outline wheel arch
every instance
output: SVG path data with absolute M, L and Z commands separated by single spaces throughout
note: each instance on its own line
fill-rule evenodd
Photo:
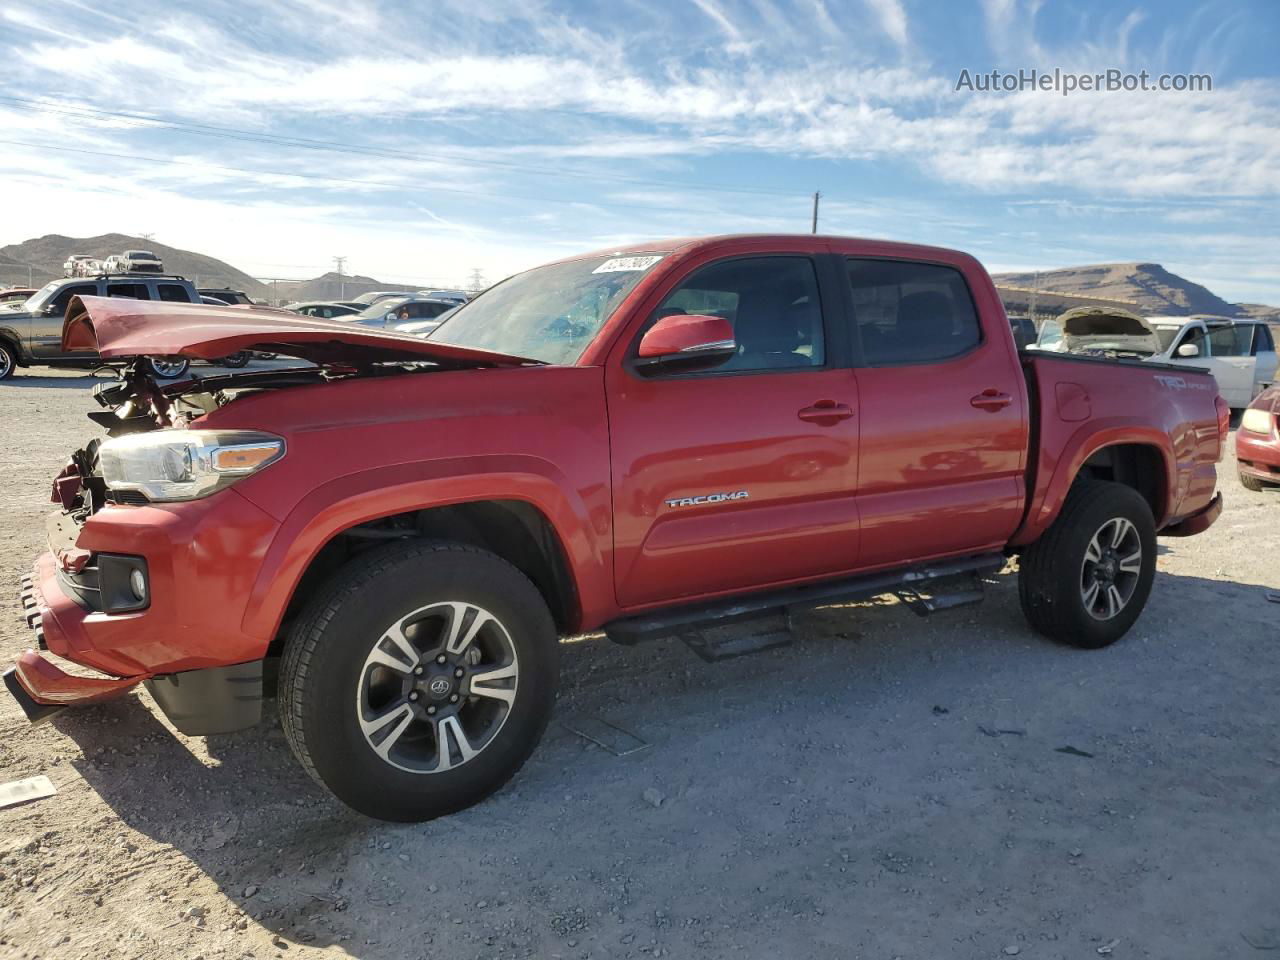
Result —
M 301 611 L 318 587 L 336 570 L 368 550 L 390 541 L 421 539 L 458 543 L 481 548 L 509 562 L 532 582 L 547 603 L 558 629 L 565 634 L 575 629 L 581 617 L 578 591 L 562 541 L 549 518 L 536 506 L 526 501 L 493 499 L 425 507 L 378 517 L 333 532 L 312 556 L 290 596 L 282 616 L 276 643 L 285 626 Z
M 1158 429 L 1125 423 L 1104 425 L 1099 429 L 1087 428 L 1071 438 L 1056 458 L 1047 458 L 1043 450 L 1034 486 L 1029 492 L 1029 507 L 1023 523 L 1010 540 L 1011 547 L 1022 547 L 1035 541 L 1048 529 L 1061 510 L 1072 487 L 1082 477 L 1120 482 L 1137 490 L 1149 503 L 1158 530 L 1168 523 L 1178 503 L 1178 467 L 1169 437 Z
M 25 353 L 20 336 L 10 328 L 0 328 L 0 342 L 10 349 L 14 356 L 15 365 L 24 367 L 29 365 L 29 360 Z
M 530 474 L 529 465 L 502 458 L 505 469 L 462 475 L 439 475 L 440 464 L 407 464 L 348 476 L 317 487 L 301 499 L 284 518 L 262 560 L 244 616 L 243 630 L 273 642 L 304 600 L 305 592 L 321 581 L 336 561 L 348 559 L 369 544 L 411 537 L 457 541 L 490 550 L 523 571 L 544 594 L 559 630 L 568 634 L 606 618 L 601 606 L 612 599 L 603 547 L 608 545 L 607 531 L 597 531 L 584 502 L 554 476 Z M 482 468 L 484 457 L 468 461 L 473 470 Z

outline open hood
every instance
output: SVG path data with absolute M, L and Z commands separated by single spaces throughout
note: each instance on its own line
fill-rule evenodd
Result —
M 141 301 L 127 298 L 74 297 L 69 302 L 62 338 L 63 351 L 95 351 L 105 359 L 138 356 L 181 356 L 212 361 L 245 350 L 259 350 L 300 358 L 319 365 L 362 366 L 378 363 L 428 362 L 455 368 L 539 364 L 536 360 L 429 341 L 417 336 L 376 329 L 344 321 L 315 319 L 272 308 Z
M 1078 307 L 1059 315 L 1065 351 L 1070 353 L 1103 352 L 1135 353 L 1151 355 L 1161 352 L 1160 341 L 1153 328 L 1140 316 L 1123 309 L 1102 307 Z

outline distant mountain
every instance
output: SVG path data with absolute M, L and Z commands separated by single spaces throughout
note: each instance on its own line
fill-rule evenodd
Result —
M 358 275 L 342 275 L 331 271 L 311 280 L 272 284 L 272 288 L 278 288 L 280 297 L 295 301 L 332 301 L 349 300 L 362 293 L 378 290 L 416 290 L 417 287 L 379 281 L 370 277 Z
M 1160 265 L 1153 263 L 1111 263 L 1064 268 L 1036 273 L 1006 273 L 993 276 L 997 284 L 1051 291 L 1135 301 L 1139 312 L 1149 316 L 1181 316 L 1200 314 L 1234 317 L 1254 316 L 1280 320 L 1280 308 L 1262 305 L 1229 303 L 1202 286 L 1170 272 Z
M 253 298 L 270 298 L 270 288 L 248 275 L 224 262 L 208 256 L 136 237 L 120 234 L 107 234 L 89 238 L 72 238 L 59 235 L 51 235 L 0 248 L 0 287 L 31 284 L 38 287 L 51 280 L 63 276 L 62 264 L 73 253 L 87 254 L 102 259 L 129 249 L 152 250 L 162 258 L 166 272 L 183 275 L 202 287 L 229 287 L 243 291 Z

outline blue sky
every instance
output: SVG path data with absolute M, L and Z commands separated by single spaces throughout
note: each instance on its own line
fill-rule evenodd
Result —
M 1106 261 L 1155 260 L 1233 300 L 1280 303 L 1280 80 L 1274 46 L 1280 34 L 1280 3 L 1095 0 L 681 0 L 620 0 L 599 4 L 442 0 L 427 3 L 221 2 L 155 4 L 139 17 L 113 3 L 7 0 L 0 12 L 0 244 L 44 234 L 153 233 L 159 241 L 220 256 L 258 276 L 309 277 L 346 255 L 348 271 L 423 284 L 458 284 L 476 267 L 490 279 L 568 253 L 650 238 L 722 232 L 808 230 L 811 193 L 822 190 L 822 231 L 934 243 L 970 250 L 994 270 L 1043 268 Z M 959 73 L 1017 69 L 1209 73 L 1213 92 L 957 92 Z

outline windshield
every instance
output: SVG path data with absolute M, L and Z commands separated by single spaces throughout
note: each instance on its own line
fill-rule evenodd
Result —
M 1037 343 L 1040 347 L 1047 347 L 1056 345 L 1060 343 L 1062 339 L 1061 326 L 1057 320 L 1048 320 L 1042 326 Z
M 378 301 L 374 304 L 359 312 L 354 319 L 365 320 L 380 320 L 389 312 L 408 302 L 410 298 L 406 297 L 385 298 Z
M 22 310 L 29 312 L 37 312 L 52 297 L 55 290 L 59 285 L 60 281 L 51 281 L 35 293 L 22 304 Z
M 663 256 L 655 255 L 587 259 L 548 265 L 509 278 L 449 315 L 447 320 L 431 336 L 431 340 L 539 360 L 551 364 L 570 364 L 576 361 L 624 298 Z
M 1182 328 L 1178 326 L 1155 326 L 1153 329 L 1159 341 L 1160 347 L 1160 352 L 1166 352 L 1172 345 L 1176 336 Z

